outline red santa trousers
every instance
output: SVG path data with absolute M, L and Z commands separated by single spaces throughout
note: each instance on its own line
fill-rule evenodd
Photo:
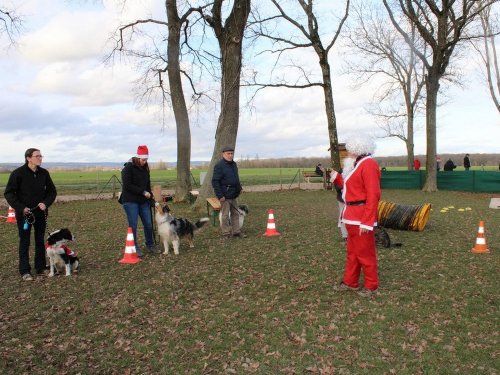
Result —
M 364 287 L 371 290 L 378 289 L 378 282 L 377 263 L 375 237 L 374 232 L 370 231 L 360 235 L 360 230 L 359 226 L 346 224 L 346 228 L 348 232 L 347 249 L 347 257 L 343 281 L 346 285 L 357 288 L 359 284 L 360 273 L 363 269 L 364 277 Z

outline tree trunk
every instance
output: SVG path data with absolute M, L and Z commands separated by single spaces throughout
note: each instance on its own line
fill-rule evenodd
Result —
M 190 170 L 191 142 L 190 126 L 187 108 L 183 91 L 181 76 L 179 59 L 180 51 L 180 43 L 181 21 L 178 15 L 176 0 L 166 0 L 166 6 L 169 32 L 168 37 L 168 45 L 167 49 L 168 63 L 167 69 L 173 110 L 176 122 L 177 136 L 177 176 L 174 200 L 176 202 L 185 201 L 191 189 L 191 174 Z
M 206 198 L 214 195 L 211 182 L 212 178 L 214 165 L 221 157 L 221 151 L 224 145 L 231 145 L 236 146 L 236 142 L 239 122 L 239 110 L 240 78 L 242 66 L 242 49 L 243 35 L 250 9 L 250 0 L 243 0 L 235 1 L 231 13 L 226 20 L 225 27 L 222 27 L 220 18 L 220 8 L 223 1 L 217 0 L 213 8 L 214 30 L 218 41 L 221 55 L 221 70 L 222 74 L 221 85 L 221 110 L 218 121 L 215 137 L 215 144 L 212 157 L 206 177 L 200 191 L 195 207 L 199 209 L 204 208 Z
M 414 110 L 410 101 L 409 105 L 407 102 L 407 135 L 405 140 L 407 152 L 407 167 L 410 171 L 414 169 L 414 161 L 415 157 L 414 152 L 414 116 L 415 118 Z M 411 97 L 410 100 L 411 102 Z
M 426 155 L 426 180 L 422 190 L 426 192 L 433 192 L 437 191 L 437 175 L 436 160 L 437 148 L 436 125 L 437 99 L 439 88 L 439 75 L 431 70 L 427 78 L 426 83 L 427 98 L 426 99 L 426 140 L 427 144 Z
M 338 148 L 338 138 L 335 112 L 330 67 L 327 61 L 323 59 L 320 62 L 323 78 L 323 87 L 328 129 L 330 147 L 331 165 L 337 171 L 341 168 L 340 155 Z

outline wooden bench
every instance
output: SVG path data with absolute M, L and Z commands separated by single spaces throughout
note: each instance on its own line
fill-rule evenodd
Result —
M 311 183 L 310 179 L 313 178 L 321 178 L 321 182 L 322 182 L 325 189 L 331 189 L 332 187 L 330 181 L 330 174 L 331 170 L 327 169 L 324 174 L 323 176 L 322 176 L 318 174 L 314 171 L 302 171 L 302 174 L 306 182 L 307 183 Z
M 325 177 L 318 174 L 314 171 L 302 171 L 302 174 L 304 178 L 307 183 L 310 183 L 310 178 L 321 178 L 323 181 Z
M 215 227 L 216 223 L 216 218 L 217 218 L 221 208 L 221 205 L 219 199 L 215 197 L 210 197 L 206 199 L 207 203 L 206 202 L 207 208 L 207 215 L 212 218 L 212 222 Z

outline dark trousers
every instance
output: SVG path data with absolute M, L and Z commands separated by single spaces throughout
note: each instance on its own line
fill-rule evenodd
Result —
M 29 224 L 27 230 L 24 229 L 24 217 L 16 216 L 20 241 L 19 244 L 19 271 L 21 275 L 31 272 L 29 257 L 30 238 L 32 229 L 34 230 L 35 246 L 35 267 L 36 271 L 41 273 L 46 267 L 45 240 L 44 242 L 46 226 L 45 216 L 37 216 L 33 224 Z

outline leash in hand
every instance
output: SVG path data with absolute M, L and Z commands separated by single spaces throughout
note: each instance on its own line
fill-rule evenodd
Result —
M 33 208 L 30 208 L 28 213 L 24 215 L 24 222 L 23 229 L 28 231 L 29 225 L 33 225 L 36 221 L 35 215 L 33 213 L 34 209 L 39 209 L 38 205 Z M 48 229 L 48 218 L 47 209 L 46 209 L 42 211 L 44 212 L 44 213 L 45 225 L 46 223 L 47 234 L 50 235 L 50 231 Z

